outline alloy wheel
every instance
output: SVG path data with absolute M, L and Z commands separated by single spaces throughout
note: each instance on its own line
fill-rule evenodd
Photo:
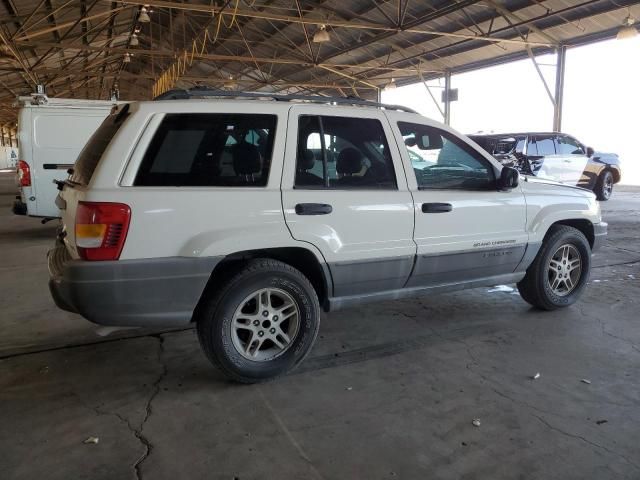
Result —
M 603 194 L 604 198 L 608 199 L 611 196 L 613 188 L 613 177 L 609 174 L 610 175 L 605 175 L 604 179 L 603 188 Z
M 232 341 L 235 348 L 244 358 L 254 361 L 269 361 L 279 356 L 289 349 L 299 330 L 300 324 L 300 312 L 297 304 L 291 295 L 283 290 L 274 288 L 264 288 L 256 291 L 246 297 L 237 308 L 232 319 Z
M 577 286 L 580 280 L 582 273 L 582 261 L 580 253 L 574 245 L 570 244 L 563 244 L 558 248 L 549 261 L 548 270 L 548 279 L 550 287 L 554 294 L 561 297 L 569 295 Z

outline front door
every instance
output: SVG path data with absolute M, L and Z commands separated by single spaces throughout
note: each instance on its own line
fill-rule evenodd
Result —
M 565 173 L 566 167 L 563 156 L 556 152 L 556 143 L 554 135 L 539 135 L 531 137 L 527 149 L 527 155 L 532 162 L 541 164 L 539 168 L 535 173 L 537 177 L 561 182 L 565 180 Z
M 432 286 L 484 279 L 514 272 L 522 259 L 528 242 L 526 227 L 526 207 L 524 197 L 519 187 L 509 191 L 496 191 L 495 167 L 485 156 L 451 131 L 442 126 L 425 123 L 414 123 L 414 117 L 409 121 L 402 121 L 405 115 L 389 113 L 390 117 L 399 119 L 392 125 L 396 130 L 398 144 L 406 146 L 403 155 L 408 174 L 408 184 L 415 200 L 415 240 L 419 252 L 413 274 L 408 283 L 409 287 Z M 429 164 L 422 168 L 416 168 L 416 162 L 411 162 L 409 152 L 429 160 Z
M 374 109 L 359 109 L 355 117 L 353 109 L 312 105 L 295 105 L 290 109 L 284 171 L 282 181 L 282 200 L 287 225 L 295 239 L 312 244 L 320 250 L 329 267 L 334 285 L 333 297 L 356 296 L 402 288 L 409 276 L 417 248 L 412 238 L 414 217 L 412 197 L 408 190 L 399 152 L 384 114 Z
M 580 182 L 587 166 L 589 159 L 584 149 L 576 140 L 569 136 L 565 135 L 558 135 L 556 143 L 556 149 L 559 155 L 561 155 L 564 166 L 563 182 L 572 185 L 578 185 Z

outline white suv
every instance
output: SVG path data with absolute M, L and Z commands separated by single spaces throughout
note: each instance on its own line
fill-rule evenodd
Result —
M 514 169 L 503 167 L 476 144 L 447 127 L 403 108 L 347 99 L 284 97 L 199 90 L 174 92 L 161 101 L 133 103 L 115 108 L 82 151 L 56 202 L 62 211 L 62 228 L 56 248 L 49 252 L 50 288 L 57 305 L 99 324 L 130 326 L 172 326 L 194 324 L 207 357 L 236 381 L 253 382 L 277 376 L 298 365 L 310 350 L 318 333 L 320 313 L 367 302 L 517 281 L 521 296 L 534 306 L 548 310 L 573 304 L 583 291 L 588 278 L 591 254 L 604 240 L 606 232 L 594 194 L 581 189 L 519 175 Z

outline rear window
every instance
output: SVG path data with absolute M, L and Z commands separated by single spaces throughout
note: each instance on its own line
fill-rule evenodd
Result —
M 128 116 L 129 105 L 125 104 L 119 111 L 108 116 L 89 139 L 79 155 L 73 168 L 73 172 L 70 178 L 72 182 L 83 185 L 88 185 L 100 159 L 111 141 Z
M 271 162 L 277 119 L 276 115 L 254 114 L 167 114 L 161 123 L 144 156 L 134 183 L 137 186 L 266 186 Z

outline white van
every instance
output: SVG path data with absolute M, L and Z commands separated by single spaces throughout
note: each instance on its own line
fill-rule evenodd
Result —
M 58 191 L 54 180 L 62 180 L 68 177 L 67 169 L 72 168 L 79 153 L 89 138 L 108 115 L 115 103 L 110 101 L 49 98 L 45 95 L 34 94 L 28 97 L 19 97 L 17 104 L 20 108 L 18 119 L 18 149 L 20 156 L 17 167 L 18 183 L 20 190 L 20 195 L 14 203 L 13 210 L 14 214 L 48 218 L 60 217 L 55 201 Z

